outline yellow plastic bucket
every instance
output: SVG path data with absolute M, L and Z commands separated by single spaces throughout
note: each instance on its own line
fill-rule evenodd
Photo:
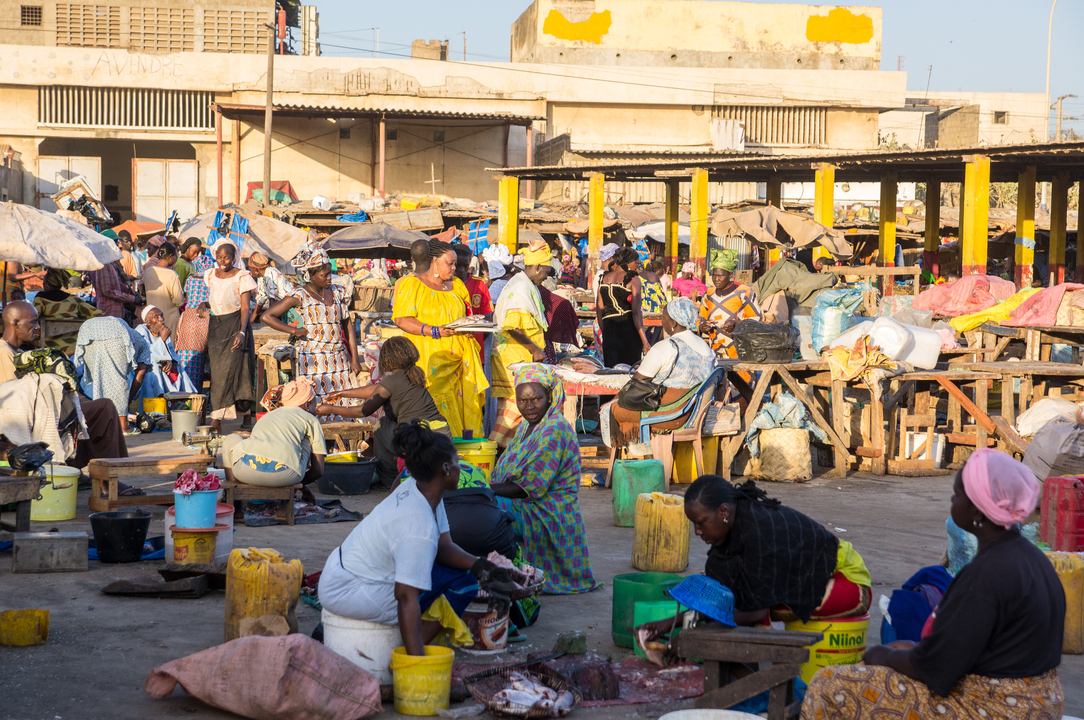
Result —
M 27 646 L 44 644 L 48 636 L 50 616 L 50 611 L 46 609 L 25 609 L 23 610 L 9 610 L 0 612 L 0 645 L 13 646 Z
M 867 633 L 870 623 L 869 613 L 859 616 L 804 623 L 797 620 L 785 623 L 786 630 L 816 632 L 824 634 L 822 641 L 810 646 L 810 660 L 800 666 L 802 679 L 808 684 L 817 671 L 824 667 L 856 664 L 860 661 L 866 649 Z
M 334 453 L 326 456 L 326 462 L 341 463 L 359 462 L 359 453 L 355 451 L 348 451 L 346 452 Z
M 447 709 L 449 705 L 451 674 L 454 657 L 454 652 L 450 647 L 424 646 L 425 656 L 412 656 L 407 654 L 404 647 L 398 647 L 392 650 L 390 666 L 393 676 L 394 708 L 397 713 L 418 716 L 436 715 L 438 709 Z
M 460 459 L 477 467 L 485 474 L 487 483 L 491 482 L 493 469 L 495 465 L 498 448 L 497 442 L 454 439 L 456 447 Z
M 217 525 L 213 528 L 199 529 L 171 528 L 174 548 L 173 563 L 182 564 L 214 563 L 218 532 L 222 530 L 228 529 L 228 525 Z
M 41 468 L 49 481 L 40 490 L 41 500 L 32 500 L 30 517 L 31 521 L 57 521 L 74 519 L 76 515 L 78 478 L 81 472 L 77 469 L 62 465 L 49 464 Z
M 146 398 L 142 400 L 143 412 L 148 413 L 157 413 L 165 415 L 167 412 L 167 404 L 165 398 L 158 397 L 160 398 Z

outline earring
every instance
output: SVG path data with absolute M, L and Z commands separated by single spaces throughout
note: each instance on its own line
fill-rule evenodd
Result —
M 981 528 L 982 526 L 982 522 L 978 520 L 973 520 L 973 527 L 977 528 Z
M 730 521 L 728 520 L 730 519 L 726 518 L 725 517 L 723 521 L 725 525 L 726 524 Z

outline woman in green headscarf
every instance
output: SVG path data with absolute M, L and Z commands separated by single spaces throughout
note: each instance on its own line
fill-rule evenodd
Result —
M 732 249 L 711 251 L 711 277 L 715 289 L 703 298 L 700 311 L 700 332 L 707 337 L 718 355 L 731 358 L 737 357 L 730 334 L 740 320 L 751 318 L 762 319 L 755 293 L 749 287 L 733 281 L 732 274 L 737 265 L 737 252 Z

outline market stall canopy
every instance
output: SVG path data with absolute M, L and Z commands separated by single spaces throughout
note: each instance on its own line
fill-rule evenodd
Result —
M 773 207 L 762 207 L 738 213 L 720 209 L 712 216 L 710 230 L 712 235 L 723 237 L 745 234 L 754 242 L 764 246 L 794 249 L 820 244 L 838 259 L 849 259 L 854 252 L 841 231 L 829 228 L 804 215 L 779 210 Z
M 656 221 L 639 226 L 628 233 L 635 238 L 647 239 L 661 243 L 665 243 L 666 235 L 665 228 L 667 224 L 663 221 Z M 679 224 L 679 243 L 683 245 L 690 245 L 691 237 L 690 226 L 687 224 Z
M 165 234 L 166 230 L 164 225 L 160 223 L 146 222 L 137 222 L 132 220 L 128 220 L 112 228 L 118 235 L 123 231 L 127 231 L 132 238 L 141 237 L 150 237 L 156 234 Z
M 429 240 L 429 236 L 420 231 L 403 229 L 381 222 L 376 222 L 349 226 L 337 231 L 326 238 L 323 244 L 331 258 L 363 258 L 410 259 L 410 245 L 420 239 Z
M 241 254 L 243 258 L 249 258 L 254 252 L 259 252 L 269 257 L 281 269 L 285 270 L 307 240 L 308 232 L 266 215 L 242 213 L 224 207 L 221 212 L 231 216 L 239 216 L 248 221 L 248 229 L 245 241 L 242 243 Z M 177 236 L 183 241 L 189 237 L 195 237 L 205 240 L 212 229 L 218 230 L 214 222 L 219 211 L 211 211 L 195 218 L 182 227 Z
M 99 234 L 92 229 L 60 215 L 34 208 L 28 205 L 5 202 L 0 204 L 0 261 L 10 261 L 28 265 L 43 265 L 67 270 L 86 271 L 98 270 L 105 265 L 121 259 L 122 255 L 114 240 Z

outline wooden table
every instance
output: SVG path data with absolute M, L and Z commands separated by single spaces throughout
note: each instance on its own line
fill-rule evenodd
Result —
M 103 459 L 91 459 L 89 468 L 92 484 L 89 506 L 92 512 L 110 511 L 125 506 L 160 505 L 172 505 L 175 500 L 172 490 L 167 494 L 118 497 L 119 478 L 146 475 L 167 475 L 177 476 L 186 470 L 193 469 L 200 473 L 206 473 L 208 467 L 214 462 L 215 458 L 208 455 L 186 455 L 165 457 L 138 457 Z M 108 498 L 101 498 L 103 483 L 106 487 Z
M 5 530 L 13 532 L 28 532 L 30 528 L 30 521 L 31 501 L 40 498 L 40 489 L 43 476 L 39 475 L 18 477 L 0 477 L 0 506 L 10 503 L 16 503 L 15 520 L 14 524 L 0 521 L 0 530 Z
M 724 709 L 764 692 L 769 691 L 768 720 L 783 720 L 797 716 L 801 703 L 794 701 L 793 682 L 801 673 L 800 665 L 809 660 L 810 646 L 824 639 L 821 633 L 778 630 L 767 628 L 727 628 L 716 625 L 704 625 L 681 631 L 674 641 L 677 655 L 681 658 L 703 660 L 704 694 L 694 701 L 695 707 Z M 749 675 L 735 679 L 731 673 L 735 665 L 757 666 L 762 663 L 771 663 Z
M 969 345 L 975 344 L 991 351 L 986 360 L 995 361 L 1011 344 L 1022 344 L 1024 352 L 1023 359 L 1028 362 L 1049 362 L 1053 344 L 1066 344 L 1080 347 L 1084 345 L 1084 327 L 1072 326 L 1040 326 L 1014 327 L 1002 326 L 995 323 L 986 323 L 964 334 L 969 338 Z
M 608 386 L 584 382 L 577 382 L 569 380 L 564 380 L 565 399 L 562 413 L 574 429 L 579 416 L 579 399 L 584 396 L 614 397 L 621 391 Z M 600 398 L 600 406 L 602 402 Z

